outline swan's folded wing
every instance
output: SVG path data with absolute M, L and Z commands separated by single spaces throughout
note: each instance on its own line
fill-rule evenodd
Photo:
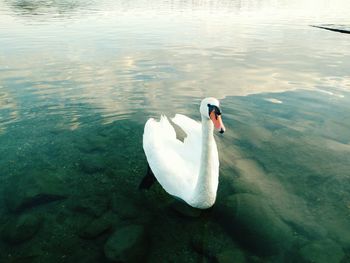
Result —
M 185 140 L 194 140 L 200 142 L 201 134 L 201 124 L 198 122 L 184 115 L 180 114 L 176 114 L 174 118 L 172 118 L 172 121 L 176 124 L 182 128 L 187 135 L 187 139 L 186 137 Z
M 201 152 L 202 144 L 202 124 L 184 115 L 180 114 L 176 114 L 172 121 L 181 128 L 187 135 L 185 139 L 181 148 L 183 157 L 186 161 L 186 167 L 192 172 L 189 179 L 193 184 L 192 180 L 196 181 L 199 173 L 200 161 Z
M 188 167 L 186 157 L 183 156 L 184 150 L 184 144 L 180 141 L 176 139 L 176 134 L 173 127 L 165 116 L 162 116 L 159 122 L 151 118 L 146 122 L 143 137 L 143 147 L 149 164 L 155 176 L 164 189 L 169 193 L 178 197 L 178 194 L 181 190 L 188 189 L 192 183 L 188 181 Z
M 143 146 L 148 160 L 148 154 L 154 154 L 161 150 L 167 146 L 172 147 L 180 142 L 176 142 L 176 134 L 174 129 L 172 125 L 171 125 L 166 117 L 162 115 L 160 121 L 156 121 L 155 119 L 151 118 L 146 122 L 144 130 L 143 139 Z

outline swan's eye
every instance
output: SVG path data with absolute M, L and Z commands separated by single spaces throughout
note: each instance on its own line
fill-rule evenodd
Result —
M 216 106 L 209 104 L 208 105 L 209 113 L 209 117 L 211 113 L 212 112 L 214 111 L 216 118 L 220 115 L 221 115 L 221 113 L 220 109 Z
M 217 115 L 221 115 L 221 110 L 217 107 L 215 107 L 215 114 Z

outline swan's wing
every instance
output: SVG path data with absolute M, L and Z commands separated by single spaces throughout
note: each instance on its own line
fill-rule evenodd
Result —
M 201 139 L 201 124 L 198 122 L 184 115 L 180 114 L 176 114 L 174 118 L 172 118 L 172 121 L 183 129 L 187 136 L 184 141 L 188 140 L 195 141 L 200 143 L 201 142 L 200 137 Z
M 165 116 L 162 116 L 159 122 L 152 118 L 146 121 L 143 138 L 143 147 L 149 164 L 155 176 L 164 189 L 169 193 L 186 200 L 191 193 L 191 189 L 196 181 L 198 174 L 194 169 L 193 166 L 199 167 L 199 162 L 196 164 L 193 163 L 193 157 L 194 153 L 189 153 L 187 143 L 183 143 L 176 139 L 176 134 L 174 129 Z
M 176 114 L 172 121 L 179 126 L 180 126 L 187 136 L 184 140 L 183 147 L 183 155 L 188 161 L 189 165 L 193 171 L 199 172 L 200 162 L 200 158 L 202 143 L 202 127 L 200 123 L 184 115 L 180 114 Z

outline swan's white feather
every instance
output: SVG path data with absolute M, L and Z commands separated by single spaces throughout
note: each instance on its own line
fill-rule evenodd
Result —
M 195 140 L 199 142 L 202 142 L 200 141 L 201 133 L 201 124 L 198 122 L 184 115 L 180 114 L 176 114 L 174 118 L 172 118 L 172 121 L 183 129 L 187 136 L 185 139 L 188 139 Z
M 175 131 L 166 116 L 162 116 L 159 122 L 152 118 L 146 121 L 143 138 L 143 147 L 149 164 L 155 176 L 165 191 L 184 200 L 190 199 L 199 175 L 201 147 L 201 124 L 183 115 L 178 114 L 171 120 L 183 129 L 187 136 L 183 142 L 179 141 L 176 137 Z

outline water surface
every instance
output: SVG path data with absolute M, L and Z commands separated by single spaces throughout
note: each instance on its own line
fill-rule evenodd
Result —
M 0 2 L 0 192 L 2 196 L 0 204 L 1 221 L 0 262 L 107 262 L 104 249 L 107 240 L 121 228 L 131 225 L 142 225 L 148 238 L 147 262 L 346 262 L 350 260 L 350 176 L 349 171 L 350 133 L 350 56 L 349 35 L 323 30 L 309 25 L 332 25 L 339 28 L 349 28 L 349 1 L 237 1 L 83 1 L 5 0 Z M 148 117 L 157 117 L 161 112 L 171 116 L 179 112 L 199 120 L 198 108 L 201 99 L 207 96 L 220 97 L 227 131 L 224 136 L 216 136 L 221 161 L 219 190 L 216 206 L 200 214 L 178 204 L 157 185 L 141 193 L 137 188 L 146 171 L 147 163 L 142 150 L 143 126 Z

